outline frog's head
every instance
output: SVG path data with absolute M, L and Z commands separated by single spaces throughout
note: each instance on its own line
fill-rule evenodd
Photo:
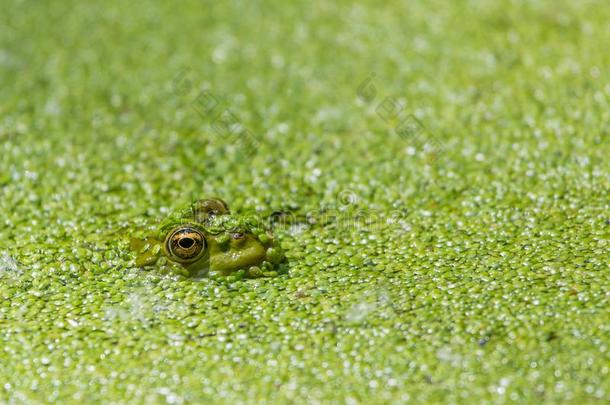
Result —
M 136 265 L 142 267 L 170 265 L 182 267 L 192 276 L 217 276 L 240 275 L 251 277 L 268 276 L 283 272 L 285 268 L 285 257 L 272 235 L 257 218 L 231 214 L 225 202 L 219 199 L 198 200 L 185 209 L 172 214 L 161 223 L 158 229 L 153 235 L 140 239 L 132 239 L 132 248 L 137 251 Z

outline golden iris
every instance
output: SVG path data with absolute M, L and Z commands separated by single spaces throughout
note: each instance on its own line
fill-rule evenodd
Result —
M 198 259 L 205 250 L 206 246 L 206 239 L 202 232 L 190 226 L 182 226 L 171 231 L 166 238 L 166 249 L 169 254 L 178 261 L 185 262 L 189 262 Z

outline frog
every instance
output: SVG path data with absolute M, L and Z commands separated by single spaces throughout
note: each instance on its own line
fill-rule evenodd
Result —
M 224 200 L 214 197 L 197 200 L 186 207 L 172 212 L 164 219 L 147 235 L 139 235 L 131 239 L 131 248 L 136 254 L 135 263 L 137 267 L 147 269 L 155 267 L 174 270 L 192 278 L 230 278 L 234 279 L 267 277 L 276 276 L 287 272 L 287 258 L 269 227 L 256 216 L 232 213 Z

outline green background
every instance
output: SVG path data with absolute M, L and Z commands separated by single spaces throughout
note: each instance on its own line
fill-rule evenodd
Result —
M 609 235 L 610 141 L 610 9 L 605 1 L 425 1 L 418 2 L 276 1 L 170 2 L 0 1 L 0 402 L 83 402 L 191 403 L 319 402 L 352 403 L 439 402 L 600 403 L 610 399 Z M 291 209 L 300 214 L 323 211 L 329 216 L 315 225 L 297 224 L 275 229 L 290 260 L 290 274 L 278 278 L 225 283 L 209 280 L 197 281 L 136 269 L 127 244 L 130 234 L 193 199 L 214 195 L 225 199 L 234 211 Z M 253 147 L 213 119 L 225 110 L 256 140 Z M 403 137 L 396 131 L 402 116 L 421 124 Z M 210 94 L 218 104 L 207 113 L 194 101 Z M 387 117 L 387 100 L 400 103 L 401 117 Z

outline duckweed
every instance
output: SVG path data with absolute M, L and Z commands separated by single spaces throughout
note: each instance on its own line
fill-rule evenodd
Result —
M 603 50 L 610 41 L 610 9 L 601 1 L 488 2 L 475 0 L 437 3 L 257 2 L 174 3 L 103 2 L 5 2 L 0 15 L 0 386 L 0 402 L 269 403 L 541 403 L 590 403 L 610 400 L 609 371 L 610 157 L 610 57 Z M 183 204 L 210 195 L 230 200 L 232 210 L 282 218 L 273 230 L 289 262 L 288 274 L 249 280 L 236 273 L 229 280 L 191 279 L 183 274 L 136 267 L 128 241 Z M 397 126 L 390 104 L 422 125 L 411 132 Z M 248 129 L 256 150 L 231 132 L 238 127 Z M 206 108 L 221 113 L 232 122 L 216 121 Z M 270 271 L 264 263 L 255 271 Z

